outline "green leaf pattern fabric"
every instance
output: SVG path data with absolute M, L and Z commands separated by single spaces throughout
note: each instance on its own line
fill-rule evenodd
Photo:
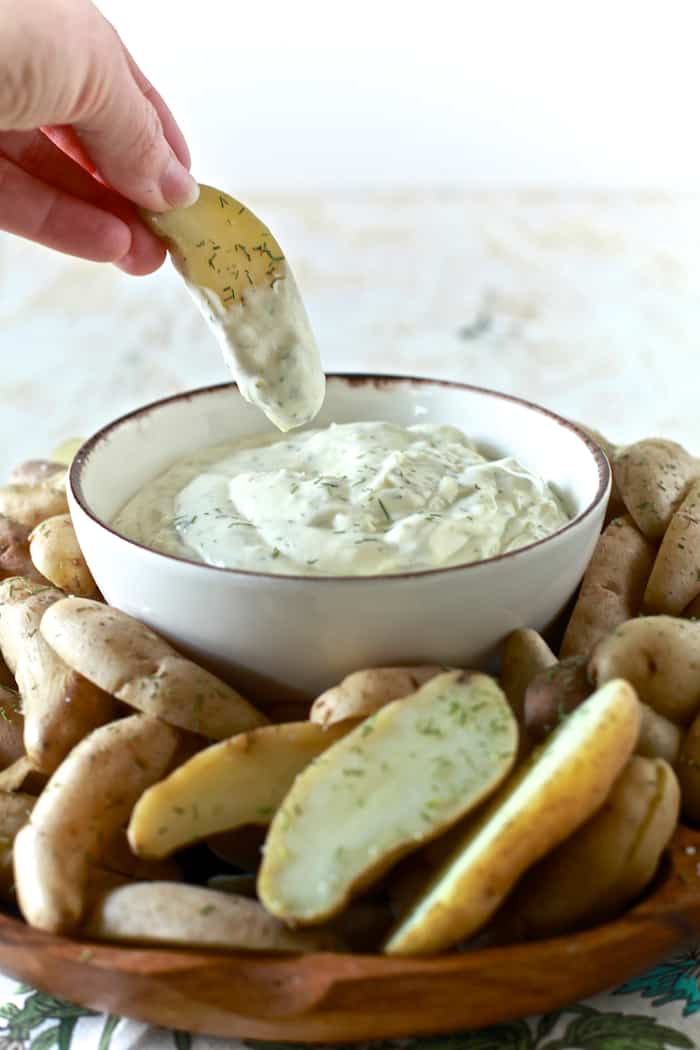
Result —
M 700 944 L 667 959 L 654 968 L 608 992 L 581 1003 L 540 1016 L 447 1035 L 356 1044 L 357 1050 L 687 1050 L 700 1047 Z M 299 1044 L 216 1038 L 157 1028 L 138 1021 L 103 1014 L 68 1003 L 0 975 L 0 1050 L 300 1050 Z

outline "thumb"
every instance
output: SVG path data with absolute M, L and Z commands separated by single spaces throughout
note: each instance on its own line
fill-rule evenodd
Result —
M 156 211 L 164 211 L 174 206 L 192 204 L 198 197 L 198 186 L 186 167 L 182 164 L 166 139 L 160 116 L 135 79 L 120 42 L 115 34 L 115 46 L 110 55 L 110 61 L 102 75 L 107 78 L 103 90 L 96 92 L 94 108 L 88 110 L 72 125 L 102 178 L 115 190 L 138 205 Z

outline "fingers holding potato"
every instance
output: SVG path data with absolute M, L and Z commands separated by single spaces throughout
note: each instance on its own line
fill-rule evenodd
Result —
M 577 655 L 587 655 L 595 643 L 615 627 L 637 615 L 641 608 L 646 586 L 653 568 L 656 551 L 654 544 L 643 535 L 628 516 L 612 519 L 599 539 L 582 581 L 581 588 L 562 642 L 560 653 L 562 659 Z
M 98 597 L 98 589 L 82 554 L 69 513 L 48 518 L 35 527 L 29 537 L 29 553 L 36 570 L 56 587 L 69 594 L 90 598 Z

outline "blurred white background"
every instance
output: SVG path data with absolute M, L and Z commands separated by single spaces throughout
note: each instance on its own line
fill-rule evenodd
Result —
M 229 180 L 229 190 L 417 186 L 521 186 L 691 189 L 700 184 L 700 140 L 698 135 L 700 7 L 694 0 L 429 0 L 335 0 L 189 0 L 98 0 L 150 77 L 169 101 L 191 142 L 198 176 L 205 181 Z

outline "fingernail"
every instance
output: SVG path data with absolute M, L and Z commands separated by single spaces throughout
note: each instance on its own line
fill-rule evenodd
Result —
M 199 185 L 189 172 L 178 160 L 173 153 L 160 180 L 160 190 L 166 201 L 173 206 L 187 207 L 195 203 L 199 196 Z

